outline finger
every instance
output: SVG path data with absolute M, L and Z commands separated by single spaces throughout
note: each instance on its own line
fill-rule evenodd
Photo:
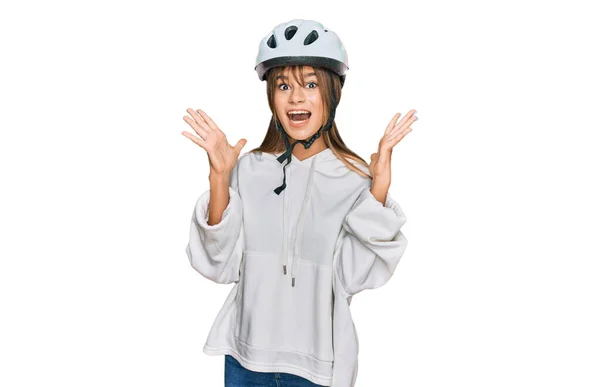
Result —
M 403 126 L 404 127 L 399 128 L 390 134 L 389 139 L 392 139 L 399 135 L 405 134 L 408 131 L 412 130 L 411 126 L 411 123 L 409 123 Z
M 403 134 L 396 137 L 397 138 L 392 139 L 392 147 L 393 147 L 399 143 L 411 130 L 407 130 L 409 131 L 403 133 Z
M 403 138 L 410 132 L 412 131 L 412 128 L 409 127 L 402 131 L 399 131 L 393 135 L 388 139 L 392 145 L 393 146 L 394 146 Z
M 397 121 L 399 116 L 400 116 L 400 113 L 396 113 L 393 117 L 391 121 L 389 123 L 384 134 L 388 134 L 392 129 Z
M 183 117 L 183 118 L 185 122 L 189 124 L 196 133 L 204 140 L 208 137 L 208 133 L 205 129 L 200 127 L 197 122 L 190 118 L 186 116 Z M 206 126 L 206 123 L 203 124 Z
M 219 128 L 218 127 L 208 115 L 200 109 L 197 109 L 197 111 L 208 124 L 211 129 L 215 130 L 219 130 Z
M 413 114 L 407 122 L 403 120 L 399 123 L 390 131 L 390 135 L 393 134 L 398 131 L 401 131 L 408 127 L 413 123 L 419 118 Z
M 401 126 L 405 124 L 410 121 L 411 123 L 415 121 L 413 120 L 416 120 L 416 114 L 415 116 L 416 110 L 412 109 L 414 110 L 409 111 L 398 124 L 397 126 Z
M 404 116 L 396 126 L 401 126 L 403 125 L 414 116 L 415 116 L 416 110 L 414 109 L 412 109 Z
M 204 129 L 207 133 L 211 131 L 212 131 L 212 129 L 202 116 L 198 114 L 195 110 L 189 108 L 185 111 L 187 111 L 197 123 L 198 125 Z
M 239 155 L 239 152 L 240 154 L 242 148 L 246 145 L 247 141 L 246 139 L 242 138 L 237 143 L 234 148 L 235 148 Z
M 182 134 L 183 135 L 191 140 L 196 144 L 200 146 L 205 149 L 204 143 L 202 140 L 188 132 L 183 131 Z
M 382 148 L 386 148 L 386 150 L 389 146 L 390 151 L 404 136 L 412 130 L 409 126 L 403 130 L 395 132 L 387 138 L 382 146 Z
M 206 124 L 206 126 L 207 126 L 209 130 L 210 128 L 202 116 L 198 114 L 199 113 L 195 110 L 190 108 L 186 109 L 186 110 L 194 120 L 198 122 L 199 124 L 202 123 Z

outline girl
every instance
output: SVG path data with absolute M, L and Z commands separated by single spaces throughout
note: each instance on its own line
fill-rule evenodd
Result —
M 269 106 L 273 115 L 261 146 L 239 156 L 247 140 L 242 138 L 232 147 L 220 129 L 204 111 L 188 109 L 190 117 L 183 117 L 197 135 L 181 133 L 208 152 L 210 189 L 201 194 L 194 208 L 186 252 L 193 268 L 208 279 L 221 284 L 235 284 L 214 322 L 203 350 L 207 355 L 225 355 L 225 386 L 320 386 L 351 387 L 355 384 L 358 367 L 358 340 L 349 308 L 352 297 L 360 291 L 380 287 L 389 280 L 406 248 L 407 240 L 400 230 L 406 221 L 403 211 L 387 192 L 391 182 L 391 153 L 394 146 L 409 132 L 416 117 L 413 109 L 398 122 L 399 114 L 394 115 L 368 164 L 344 144 L 334 120 L 348 66 L 346 51 L 337 35 L 316 21 L 295 19 L 279 25 L 261 41 L 255 69 L 260 79 L 266 81 Z

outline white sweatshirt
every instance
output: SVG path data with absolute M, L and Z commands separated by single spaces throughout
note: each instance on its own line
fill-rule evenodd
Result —
M 203 350 L 208 355 L 231 355 L 245 367 L 253 371 L 292 373 L 320 385 L 336 387 L 354 387 L 358 368 L 358 339 L 349 306 L 354 295 L 363 290 L 378 288 L 389 280 L 406 248 L 408 242 L 400 230 L 407 219 L 398 204 L 388 194 L 384 206 L 370 193 L 371 179 L 360 176 L 342 163 L 330 149 L 326 149 L 302 161 L 292 155 L 292 162 L 286 168 L 286 187 L 278 196 L 274 191 L 282 182 L 284 165 L 277 161 L 278 154 L 255 152 L 242 153 L 230 176 L 230 200 L 218 225 L 207 225 L 210 190 L 206 190 L 197 201 L 192 216 L 189 243 L 186 249 L 192 267 L 205 277 L 219 284 L 235 283 L 213 324 Z M 368 168 L 354 161 L 348 160 L 368 174 Z

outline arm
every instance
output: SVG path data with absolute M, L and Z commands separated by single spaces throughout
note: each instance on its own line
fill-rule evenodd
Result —
M 385 198 L 385 206 L 377 200 L 369 188 L 364 188 L 343 222 L 343 235 L 337 247 L 334 269 L 336 275 L 348 298 L 365 289 L 375 289 L 385 284 L 392 276 L 407 245 L 407 240 L 400 230 L 406 221 L 406 218 L 398 203 L 393 200 L 388 193 Z
M 230 199 L 229 187 L 230 187 L 231 174 L 225 175 L 215 174 L 217 175 L 209 174 L 210 188 L 210 200 L 208 224 L 212 226 L 220 222 L 224 211 L 229 203 Z
M 378 201 L 385 206 L 385 200 L 387 199 L 390 182 L 386 179 L 382 180 L 375 178 L 372 181 L 370 190 L 374 197 Z
M 211 179 L 211 188 L 203 193 L 197 201 L 193 213 L 190 227 L 189 242 L 186 248 L 186 253 L 193 268 L 209 280 L 221 284 L 226 284 L 239 281 L 239 270 L 242 257 L 244 237 L 242 216 L 243 210 L 241 198 L 238 192 L 238 186 L 237 169 L 239 165 L 239 160 L 229 176 L 229 186 L 225 187 L 227 191 L 227 198 L 220 194 L 223 188 L 219 184 L 223 182 L 215 179 L 216 186 Z M 222 211 L 218 206 L 225 207 Z M 214 219 L 209 220 L 212 215 Z

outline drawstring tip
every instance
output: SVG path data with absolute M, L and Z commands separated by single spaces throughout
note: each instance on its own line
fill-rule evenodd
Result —
M 284 263 L 283 268 L 283 273 L 285 276 L 286 272 L 286 266 Z
M 292 278 L 292 287 L 296 286 L 295 285 L 295 278 Z

